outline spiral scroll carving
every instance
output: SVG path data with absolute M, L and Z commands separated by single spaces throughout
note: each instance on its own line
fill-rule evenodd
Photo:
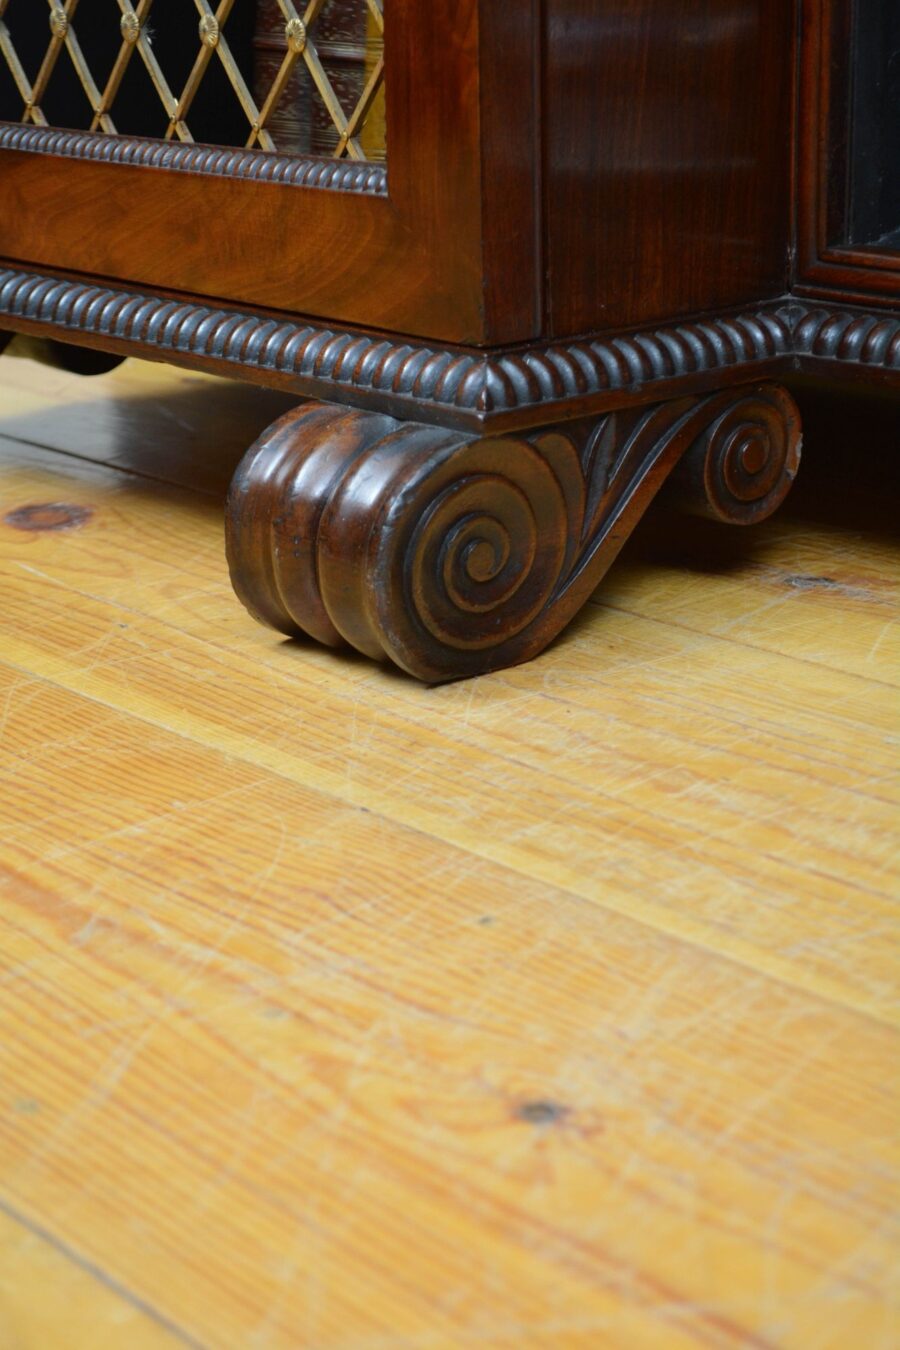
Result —
M 416 464 L 396 499 L 387 484 L 384 523 L 370 543 L 370 568 L 362 597 L 378 640 L 395 659 L 422 643 L 452 657 L 464 669 L 478 669 L 501 633 L 513 641 L 543 611 L 562 578 L 569 524 L 564 491 L 549 462 L 523 439 L 494 439 L 443 447 L 439 455 Z M 345 520 L 342 489 L 325 524 Z M 322 581 L 327 593 L 342 598 L 347 592 L 333 584 L 327 567 Z M 392 597 L 402 592 L 405 603 L 397 608 Z M 355 488 L 353 474 L 345 491 L 352 496 Z M 332 526 L 328 534 L 330 544 L 338 543 Z
M 783 501 L 798 471 L 802 444 L 799 413 L 792 399 L 782 387 L 769 386 L 738 399 L 725 409 L 689 449 L 674 475 L 673 489 L 681 495 L 682 503 L 702 514 L 732 524 L 751 525 L 769 516 Z
M 739 524 L 762 518 L 780 502 L 794 477 L 799 455 L 799 421 L 790 396 L 774 385 L 663 404 L 542 431 L 530 437 L 469 438 L 458 432 L 315 403 L 285 415 L 251 448 L 235 475 L 227 510 L 228 558 L 236 591 L 254 616 L 290 635 L 305 635 L 329 645 L 349 644 L 370 657 L 387 658 L 429 683 L 469 675 L 530 659 L 551 641 L 588 597 L 659 487 L 679 461 L 680 495 L 719 517 Z
M 479 670 L 501 635 L 513 640 L 542 613 L 563 576 L 581 479 L 574 449 L 544 455 L 523 439 L 467 439 L 447 430 L 314 404 L 285 416 L 249 451 L 234 477 L 227 515 L 228 552 L 235 589 L 253 615 L 288 635 L 308 635 L 331 646 L 346 642 L 372 657 L 388 656 L 425 679 L 440 678 Z

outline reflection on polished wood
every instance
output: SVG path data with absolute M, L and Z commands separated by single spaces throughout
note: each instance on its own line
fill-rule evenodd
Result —
M 91 381 L 8 358 L 0 366 L 0 1005 L 0 1344 L 13 1346 L 439 1347 L 889 1347 L 896 1343 L 897 1054 L 896 1011 L 898 548 L 888 529 L 897 469 L 883 425 L 859 421 L 829 449 L 811 408 L 805 472 L 780 515 L 748 532 L 670 516 L 662 502 L 598 592 L 592 614 L 529 667 L 431 691 L 365 661 L 294 642 L 267 642 L 232 600 L 221 550 L 223 491 L 246 445 L 294 400 L 131 362 Z

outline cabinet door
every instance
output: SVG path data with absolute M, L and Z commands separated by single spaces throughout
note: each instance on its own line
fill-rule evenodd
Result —
M 900 5 L 897 0 L 806 0 L 803 9 L 798 232 L 798 271 L 803 288 L 811 291 L 838 290 L 847 297 L 895 303 L 900 291 Z
M 19 264 L 112 279 L 138 286 L 449 341 L 479 343 L 532 337 L 538 331 L 539 301 L 535 211 L 534 4 L 498 6 L 486 0 L 206 0 L 0 0 L 0 154 L 0 255 Z

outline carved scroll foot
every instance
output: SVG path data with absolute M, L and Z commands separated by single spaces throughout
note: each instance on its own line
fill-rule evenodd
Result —
M 387 658 L 429 683 L 467 676 L 528 660 L 547 646 L 586 601 L 664 480 L 679 465 L 678 491 L 686 503 L 733 523 L 751 523 L 771 513 L 783 500 L 797 471 L 800 449 L 800 415 L 787 392 L 774 384 L 624 411 L 520 437 L 474 435 L 321 404 L 308 404 L 277 421 L 249 451 L 236 472 L 227 507 L 227 552 L 235 590 L 253 615 L 281 631 L 336 646 L 346 642 L 373 658 Z

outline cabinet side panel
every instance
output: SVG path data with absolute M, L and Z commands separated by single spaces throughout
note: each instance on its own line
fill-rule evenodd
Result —
M 482 166 L 483 256 L 485 304 L 489 342 L 514 341 L 540 336 L 542 322 L 542 296 L 540 228 L 540 0 L 522 0 L 515 4 L 497 4 L 495 0 L 481 0 L 479 70 Z
M 544 167 L 548 305 L 553 332 L 560 335 L 649 322 L 773 297 L 786 289 L 790 224 L 790 168 L 795 46 L 795 0 L 545 0 Z

